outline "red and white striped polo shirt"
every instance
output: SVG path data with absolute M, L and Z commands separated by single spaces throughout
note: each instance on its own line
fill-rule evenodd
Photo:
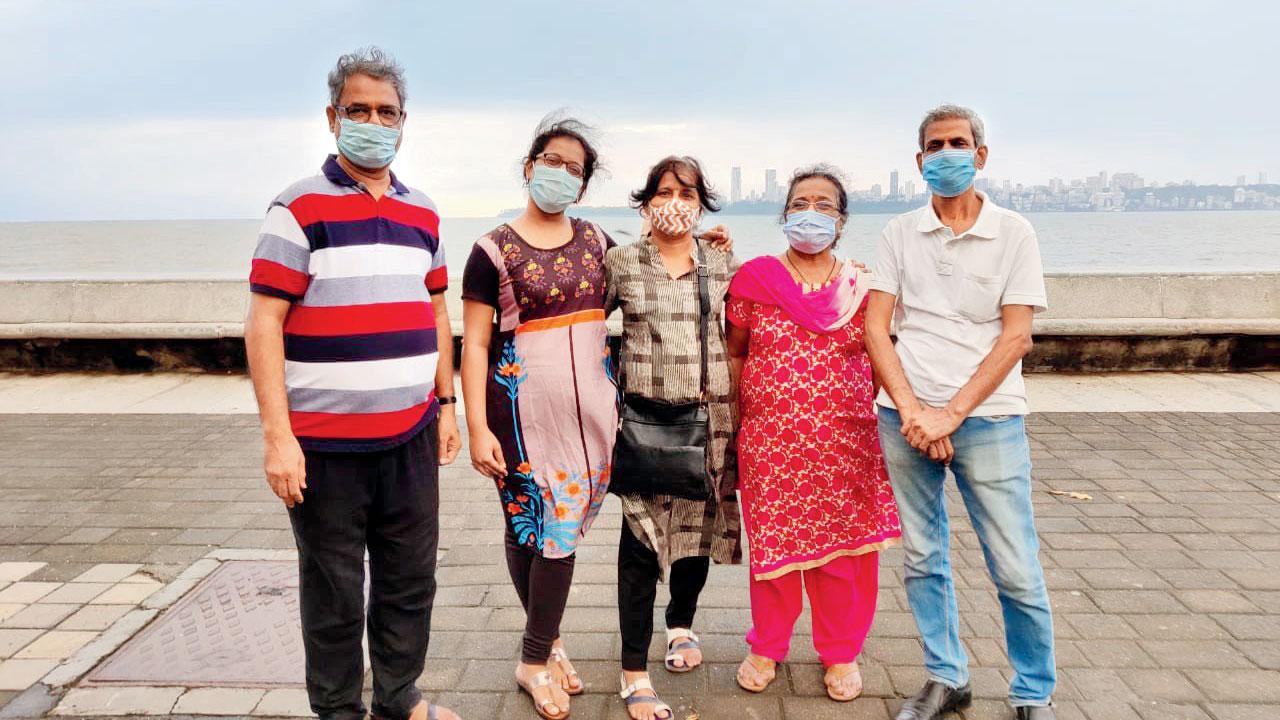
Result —
M 283 298 L 293 303 L 284 324 L 285 374 L 292 429 L 303 448 L 312 451 L 367 452 L 392 448 L 408 440 L 439 414 L 434 381 L 438 357 L 436 325 L 430 294 L 446 291 L 447 273 L 435 206 L 426 195 L 399 182 L 393 174 L 387 194 L 376 200 L 343 170 L 334 156 L 328 157 L 320 174 L 293 184 L 272 202 L 263 224 L 250 275 L 251 291 Z

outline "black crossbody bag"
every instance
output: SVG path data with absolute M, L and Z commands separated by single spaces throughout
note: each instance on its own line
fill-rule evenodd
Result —
M 697 402 L 673 404 L 626 394 L 623 374 L 623 403 L 613 457 L 609 491 L 616 494 L 665 495 L 696 500 L 705 500 L 712 496 L 712 480 L 707 470 L 707 458 L 709 434 L 708 393 L 708 327 L 711 305 L 708 287 L 709 273 L 703 248 L 698 244 L 696 269 L 699 306 L 700 398 Z

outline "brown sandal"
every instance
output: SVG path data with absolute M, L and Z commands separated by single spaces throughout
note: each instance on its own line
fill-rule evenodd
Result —
M 836 702 L 848 702 L 857 698 L 863 692 L 863 682 L 858 664 L 856 662 L 833 665 L 827 668 L 824 678 L 824 683 L 828 697 Z M 856 677 L 855 689 L 849 694 L 837 694 L 836 688 L 848 677 Z
M 776 678 L 777 662 L 754 654 L 749 654 L 740 665 L 736 677 L 737 682 L 741 688 L 753 693 L 763 693 Z M 754 685 L 744 681 L 743 670 L 748 664 L 756 672 L 766 677 L 761 685 Z M 753 658 L 769 663 L 767 666 L 760 666 Z

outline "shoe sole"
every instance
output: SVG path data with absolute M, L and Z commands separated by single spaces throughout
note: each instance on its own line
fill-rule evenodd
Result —
M 934 714 L 926 720 L 941 720 L 946 714 L 967 708 L 972 705 L 973 696 L 971 692 L 967 694 L 954 699 L 945 704 Z
M 973 693 L 968 693 L 944 705 L 940 712 L 934 716 L 935 720 L 939 719 L 945 714 L 966 708 L 972 705 Z

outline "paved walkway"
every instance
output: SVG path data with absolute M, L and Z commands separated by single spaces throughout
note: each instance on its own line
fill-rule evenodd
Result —
M 1035 499 L 1057 619 L 1060 717 L 1092 720 L 1190 718 L 1227 720 L 1280 717 L 1280 413 L 1181 414 L 1151 413 L 1040 413 L 1030 423 L 1036 473 Z M 257 422 L 252 415 L 12 414 L 0 416 L 0 708 L 0 716 L 56 709 L 66 715 L 201 713 L 288 715 L 300 711 L 300 691 L 83 688 L 72 682 L 87 650 L 111 644 L 92 634 L 105 626 L 125 638 L 135 630 L 125 618 L 149 619 L 222 559 L 288 555 L 292 542 L 285 513 L 260 480 Z M 708 663 L 684 677 L 655 670 L 655 682 L 682 719 L 887 718 L 922 681 L 920 648 L 901 586 L 900 552 L 885 552 L 880 610 L 862 661 L 867 693 L 852 705 L 838 706 L 825 699 L 805 617 L 799 622 L 792 661 L 768 694 L 747 697 L 732 682 L 748 621 L 745 569 L 715 566 L 698 617 Z M 460 464 L 442 472 L 442 555 L 429 668 L 421 683 L 429 694 L 473 719 L 535 717 L 509 680 L 523 619 L 502 563 L 500 516 L 489 482 Z M 613 498 L 582 549 L 563 632 L 589 687 L 574 703 L 575 718 L 624 718 L 615 693 L 617 640 L 613 559 L 621 518 Z M 1002 643 L 999 609 L 970 526 L 958 520 L 955 547 L 961 611 L 978 701 L 964 718 L 1010 718 L 1002 701 L 1009 673 Z M 124 614 L 109 627 L 101 618 L 84 630 L 73 619 L 95 614 Z M 1091 501 L 1050 494 L 1051 490 L 1086 493 Z
M 232 414 L 257 413 L 251 386 L 244 374 L 168 373 L 126 375 L 79 373 L 36 375 L 0 372 L 0 413 L 169 413 Z M 1165 373 L 1155 372 L 1098 374 L 1034 373 L 1026 376 L 1030 401 L 1036 412 L 1280 412 L 1280 371 L 1241 373 Z

